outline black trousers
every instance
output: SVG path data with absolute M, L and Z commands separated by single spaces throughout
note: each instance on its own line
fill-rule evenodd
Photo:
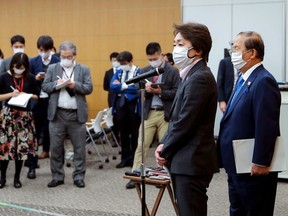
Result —
M 268 175 L 264 176 L 250 176 L 250 174 L 236 175 L 228 175 L 229 198 L 230 202 L 230 216 L 273 216 L 276 195 L 277 185 L 278 173 L 273 172 Z
M 6 175 L 9 162 L 9 160 L 0 160 L 1 177 L 1 180 L 6 180 Z M 18 180 L 20 179 L 20 175 L 23 163 L 23 160 L 15 160 L 15 169 L 14 180 Z
M 134 154 L 138 144 L 138 140 L 139 128 L 141 122 L 140 117 L 137 111 L 137 99 L 131 101 L 125 100 L 124 106 L 120 107 L 120 98 L 119 96 L 116 100 L 116 112 L 114 116 L 116 120 L 119 125 L 121 144 L 121 160 L 123 161 L 127 161 L 133 163 L 134 158 Z
M 48 152 L 49 152 L 50 148 L 49 125 L 49 122 L 47 118 L 47 114 L 49 101 L 49 98 L 39 98 L 37 105 L 33 111 L 33 114 L 36 132 L 36 136 L 39 146 L 39 143 L 42 133 L 43 135 L 42 139 L 43 151 Z M 38 156 L 35 156 L 29 155 L 27 160 L 25 162 L 25 166 L 30 167 L 28 168 L 33 169 L 37 168 L 38 160 Z
M 192 176 L 185 175 L 171 174 L 171 176 L 174 192 L 179 213 L 179 216 L 207 216 L 207 205 L 208 197 L 206 193 L 213 176 L 213 174 L 206 175 Z
M 43 151 L 48 152 L 49 152 L 50 148 L 49 125 L 49 122 L 47 118 L 48 106 L 49 102 L 49 98 L 39 98 L 37 105 L 34 111 L 33 112 L 34 119 L 36 132 L 36 137 L 39 143 L 42 133 L 43 135 L 42 139 Z

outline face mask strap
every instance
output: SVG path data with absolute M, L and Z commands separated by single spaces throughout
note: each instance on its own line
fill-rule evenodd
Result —
M 190 50 L 194 49 L 194 47 L 190 47 L 192 48 L 188 48 L 187 55 L 188 58 L 191 59 L 195 58 L 196 57 L 196 53 L 194 56 L 190 57 L 188 53 L 189 53 Z

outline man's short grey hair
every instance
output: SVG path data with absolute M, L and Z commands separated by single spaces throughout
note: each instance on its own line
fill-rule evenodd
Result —
M 77 51 L 76 47 L 72 42 L 66 41 L 62 43 L 61 43 L 59 47 L 59 52 L 68 50 L 72 50 L 73 55 L 76 55 Z

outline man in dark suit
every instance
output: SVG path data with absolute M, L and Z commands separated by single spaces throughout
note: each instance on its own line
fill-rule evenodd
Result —
M 120 65 L 120 64 L 117 60 L 118 52 L 112 52 L 110 55 L 110 61 L 112 65 L 112 68 L 105 72 L 105 74 L 103 82 L 103 89 L 108 92 L 108 105 L 109 107 L 113 107 L 113 104 L 117 96 L 117 94 L 112 91 L 110 87 L 110 82 L 112 79 L 117 70 L 117 69 Z M 115 117 L 114 119 L 113 117 L 113 125 L 112 129 L 115 136 L 118 142 L 120 141 L 119 138 L 119 127 Z
M 180 67 L 180 74 L 182 81 L 179 86 L 171 109 L 169 125 L 167 132 L 161 141 L 155 152 L 156 159 L 159 166 L 165 165 L 169 166 L 176 200 L 180 216 L 203 216 L 207 215 L 207 202 L 208 198 L 206 193 L 214 173 L 218 171 L 218 167 L 216 146 L 214 140 L 214 124 L 217 105 L 217 86 L 213 74 L 206 64 L 212 44 L 212 40 L 208 28 L 204 25 L 197 23 L 189 23 L 181 25 L 175 25 L 175 32 L 173 56 L 176 65 Z
M 110 61 L 112 65 L 112 68 L 111 68 L 105 72 L 105 74 L 103 82 L 103 89 L 106 91 L 108 91 L 108 105 L 109 107 L 113 107 L 113 103 L 117 95 L 110 89 L 110 82 L 112 78 L 116 72 L 117 68 L 121 65 L 120 64 L 117 60 L 118 52 L 114 52 L 110 54 Z
M 269 168 L 273 155 L 276 139 L 280 134 L 279 121 L 281 97 L 277 83 L 272 75 L 263 67 L 262 63 L 264 56 L 264 44 L 260 35 L 255 32 L 242 32 L 237 35 L 232 48 L 232 62 L 235 68 L 241 72 L 241 76 L 237 82 L 233 95 L 229 101 L 225 112 L 220 124 L 220 129 L 218 142 L 220 149 L 221 160 L 228 175 L 228 181 L 230 205 L 230 216 L 240 216 L 273 216 L 277 185 L 278 172 L 269 172 Z M 236 171 L 232 144 L 233 140 L 250 139 L 255 138 L 253 156 L 251 163 L 251 173 L 243 174 L 237 174 Z
M 35 75 L 37 82 L 41 89 L 41 85 L 44 79 L 49 65 L 60 62 L 60 58 L 51 54 L 52 49 L 54 45 L 53 39 L 47 35 L 43 35 L 38 38 L 37 43 L 37 47 L 39 51 L 39 55 L 30 59 L 30 72 Z M 49 128 L 49 122 L 47 118 L 47 114 L 49 98 L 49 95 L 43 91 L 41 91 L 37 104 L 33 111 L 33 115 L 35 123 L 36 135 L 37 141 L 43 145 L 43 151 L 38 157 L 40 159 L 48 158 L 50 149 Z M 35 169 L 37 166 L 37 161 L 38 163 L 37 157 L 29 158 L 25 163 L 29 168 L 27 176 L 28 178 L 32 179 L 36 178 L 36 174 Z
M 84 179 L 86 170 L 86 154 L 85 149 L 86 139 L 86 123 L 88 116 L 88 109 L 86 100 L 86 96 L 92 92 L 93 86 L 89 67 L 76 63 L 76 46 L 70 42 L 63 42 L 59 47 L 61 62 L 54 64 L 49 67 L 42 85 L 42 89 L 50 95 L 48 109 L 48 113 L 50 140 L 50 146 L 51 152 L 50 159 L 50 163 L 52 175 L 52 181 L 48 183 L 48 187 L 56 187 L 59 185 L 64 184 L 64 179 L 65 177 L 63 164 L 64 156 L 64 142 L 67 136 L 68 136 L 72 143 L 74 152 L 73 160 L 75 169 L 74 168 L 73 176 L 74 184 L 78 187 L 85 187 Z M 67 84 L 58 89 L 56 86 L 58 86 L 66 80 L 70 80 Z
M 225 112 L 227 104 L 228 101 L 232 92 L 234 85 L 235 77 L 237 77 L 237 72 L 236 68 L 235 70 L 231 61 L 231 57 L 227 56 L 220 61 L 218 69 L 217 81 L 218 93 L 218 97 L 219 107 L 222 112 Z
M 153 143 L 153 138 L 157 135 L 158 140 L 161 140 L 166 132 L 168 127 L 170 109 L 174 99 L 180 80 L 179 71 L 174 67 L 164 60 L 164 57 L 159 43 L 155 42 L 152 42 L 147 45 L 146 50 L 146 54 L 150 65 L 142 69 L 141 68 L 141 73 L 147 72 L 159 67 L 163 68 L 165 72 L 161 75 L 148 78 L 145 87 L 144 117 L 144 156 L 145 158 L 149 147 Z M 139 131 L 138 144 L 137 148 L 135 152 L 132 170 L 140 169 L 142 160 L 142 136 L 141 125 Z M 126 188 L 130 189 L 135 187 L 135 183 L 131 181 L 126 184 Z M 158 83 L 162 83 L 162 85 L 154 85 Z
M 117 96 L 113 104 L 113 116 L 119 124 L 121 144 L 121 162 L 115 166 L 118 168 L 123 168 L 128 166 L 132 166 L 135 152 L 137 146 L 137 142 L 140 122 L 140 105 L 136 87 L 134 84 L 130 85 L 126 85 L 125 81 L 140 74 L 140 68 L 133 64 L 133 55 L 128 51 L 123 51 L 117 56 L 117 60 L 120 64 L 119 68 L 114 75 L 110 83 L 110 87 Z

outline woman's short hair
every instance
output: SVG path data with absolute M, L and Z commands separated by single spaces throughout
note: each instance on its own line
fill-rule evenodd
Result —
M 178 25 L 174 25 L 175 30 L 174 31 L 174 35 L 178 34 L 179 32 L 183 37 L 183 38 L 191 42 L 193 47 L 196 51 L 202 51 L 202 56 L 208 63 L 209 53 L 210 52 L 212 45 L 212 39 L 209 30 L 206 25 L 205 25 L 198 23 L 185 23 L 187 24 Z

